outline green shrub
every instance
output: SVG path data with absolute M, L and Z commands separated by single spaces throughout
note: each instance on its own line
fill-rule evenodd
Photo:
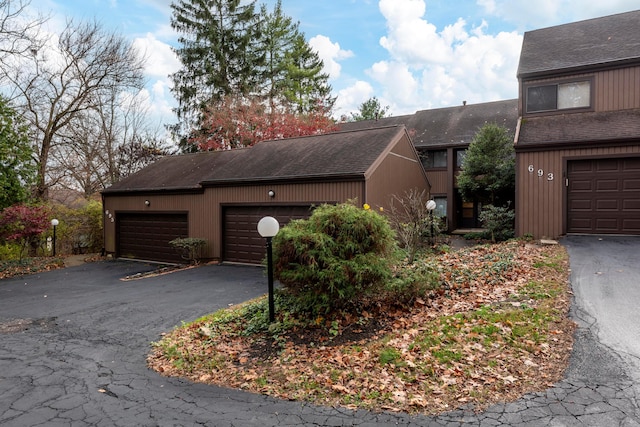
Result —
M 503 207 L 488 205 L 483 207 L 479 219 L 490 234 L 492 242 L 507 240 L 514 237 L 514 229 L 515 213 L 509 206 Z
M 21 245 L 17 243 L 13 242 L 5 242 L 0 244 L 0 260 L 19 260 L 22 249 Z
M 170 241 L 169 245 L 176 249 L 181 253 L 181 257 L 186 260 L 193 264 L 197 264 L 202 256 L 202 250 L 206 244 L 206 240 L 201 238 L 194 238 L 191 237 L 187 238 L 177 238 Z
M 62 254 L 98 253 L 103 249 L 102 212 L 102 203 L 97 200 L 88 200 L 81 207 L 73 209 L 59 204 L 52 205 L 52 213 L 51 217 L 59 220 L 59 224 L 56 231 L 57 239 L 57 253 Z M 45 237 L 52 237 L 52 228 L 49 228 Z
M 439 288 L 441 284 L 440 279 L 440 274 L 436 265 L 428 260 L 420 260 L 416 262 L 398 262 L 395 269 L 393 280 L 388 283 L 386 289 L 390 296 L 389 300 L 397 304 L 411 305 L 417 298 L 424 298 L 428 296 L 430 292 Z
M 284 285 L 284 290 L 294 296 L 302 306 L 307 307 L 309 312 L 315 315 L 323 314 L 353 306 L 359 299 L 379 290 L 384 282 L 391 277 L 390 263 L 387 258 L 394 246 L 393 233 L 386 219 L 377 213 L 368 209 L 361 209 L 351 204 L 325 205 L 316 208 L 309 219 L 292 221 L 280 231 L 273 241 L 274 249 L 274 276 Z

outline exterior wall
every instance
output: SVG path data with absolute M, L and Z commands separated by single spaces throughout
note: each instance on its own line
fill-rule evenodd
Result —
M 566 188 L 566 166 L 568 161 L 589 158 L 619 157 L 628 154 L 640 155 L 640 139 L 637 145 L 566 149 L 550 151 L 528 152 L 521 152 L 516 154 L 516 236 L 522 236 L 529 233 L 535 238 L 556 238 L 566 233 L 566 221 L 567 217 L 566 206 L 567 193 Z
M 374 165 L 374 169 L 366 183 L 366 195 L 362 200 L 376 209 L 380 207 L 389 208 L 393 194 L 402 197 L 409 190 L 415 188 L 429 192 L 430 186 L 423 168 L 413 147 L 407 138 L 403 137 L 393 148 L 389 154 L 384 156 L 380 164 Z
M 457 213 L 459 209 L 457 198 L 457 176 L 460 172 L 456 167 L 456 151 L 460 149 L 465 149 L 469 146 L 457 144 L 453 147 L 446 147 L 447 153 L 447 168 L 441 168 L 426 169 L 425 172 L 431 185 L 430 196 L 446 197 L 447 203 L 447 214 L 446 223 L 447 231 L 451 232 L 458 227 Z M 439 148 L 444 150 L 444 147 Z
M 189 236 L 207 239 L 208 245 L 203 257 L 220 260 L 222 240 L 222 209 L 224 204 L 271 205 L 314 204 L 344 202 L 351 199 L 365 200 L 364 181 L 354 181 L 352 182 L 303 183 L 295 184 L 259 185 L 205 188 L 204 194 L 186 194 L 164 195 L 159 194 L 121 195 L 104 195 L 104 209 L 114 216 L 114 222 L 105 216 L 105 250 L 110 253 L 116 252 L 115 228 L 118 212 L 189 212 Z M 275 195 L 272 199 L 268 195 L 269 190 L 275 191 Z M 145 206 L 145 200 L 149 200 L 150 206 Z
M 433 194 L 446 195 L 448 190 L 451 185 L 448 181 L 448 172 L 445 170 L 427 170 L 426 174 L 431 184 L 431 193 Z
M 613 70 L 604 72 L 595 73 L 595 111 L 610 111 L 640 108 L 640 66 Z
M 524 100 L 523 91 L 524 83 L 528 85 L 534 83 L 542 83 L 561 80 L 579 78 L 593 78 L 593 87 L 594 111 L 598 112 L 640 108 L 640 66 L 600 71 L 593 73 L 585 73 L 566 76 L 559 76 L 550 78 L 525 80 L 526 82 L 521 82 L 519 92 L 519 111 L 524 112 L 523 104 Z

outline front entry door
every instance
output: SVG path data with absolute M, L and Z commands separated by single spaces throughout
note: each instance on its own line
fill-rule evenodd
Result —
M 457 228 L 463 228 L 461 229 L 472 228 L 480 228 L 479 215 L 479 203 L 476 201 L 463 201 L 459 193 L 457 196 Z

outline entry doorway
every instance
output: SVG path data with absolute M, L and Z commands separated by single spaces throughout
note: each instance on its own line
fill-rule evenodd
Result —
M 456 192 L 456 200 L 457 228 L 465 229 L 480 228 L 481 226 L 479 219 L 479 213 L 481 208 L 481 204 L 475 200 L 471 201 L 464 201 L 459 192 Z

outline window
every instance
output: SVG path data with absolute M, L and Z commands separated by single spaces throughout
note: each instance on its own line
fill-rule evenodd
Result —
M 439 197 L 435 196 L 437 197 L 433 197 L 433 199 L 436 203 L 436 207 L 434 210 L 434 215 L 438 217 L 446 217 L 447 215 L 447 198 L 445 197 Z
M 424 169 L 441 168 L 447 168 L 447 150 L 432 150 L 426 152 L 426 156 L 422 157 L 422 161 Z
M 461 169 L 465 158 L 467 153 L 467 149 L 458 149 L 460 150 L 456 150 L 456 165 L 457 169 Z
M 580 108 L 589 108 L 591 104 L 591 81 L 572 82 L 528 87 L 526 91 L 526 109 L 527 113 Z

